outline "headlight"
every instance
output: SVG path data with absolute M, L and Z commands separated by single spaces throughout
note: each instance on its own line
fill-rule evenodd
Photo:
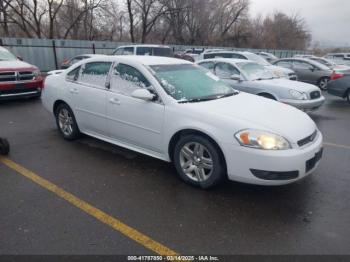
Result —
M 254 148 L 258 149 L 271 150 L 286 150 L 291 148 L 290 144 L 286 139 L 281 136 L 266 131 L 252 130 L 244 130 L 235 134 L 235 137 L 242 146 Z
M 306 93 L 301 92 L 294 90 L 289 90 L 290 95 L 294 98 L 300 100 L 307 100 L 308 98 Z
M 41 71 L 39 70 L 35 70 L 34 72 L 33 70 L 33 74 L 35 78 L 41 76 Z

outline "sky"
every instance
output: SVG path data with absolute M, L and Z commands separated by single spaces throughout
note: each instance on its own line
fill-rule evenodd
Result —
M 266 15 L 273 13 L 275 11 L 282 11 L 288 14 L 298 14 L 304 18 L 313 37 L 314 42 L 319 42 L 321 46 L 350 46 L 350 0 L 250 0 L 251 4 L 250 8 L 250 12 L 253 17 L 259 14 Z

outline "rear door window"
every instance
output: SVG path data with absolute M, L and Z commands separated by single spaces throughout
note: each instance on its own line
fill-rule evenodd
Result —
M 292 62 L 290 61 L 281 61 L 275 64 L 278 66 L 279 66 L 287 68 L 291 68 L 292 66 Z
M 153 48 L 153 55 L 155 56 L 172 57 L 174 56 L 173 52 L 171 48 Z
M 138 47 L 136 51 L 136 54 L 139 55 L 151 56 L 152 54 L 152 48 L 148 47 Z
M 122 55 L 134 55 L 134 47 L 125 47 L 123 51 Z
M 102 88 L 105 88 L 105 86 L 110 69 L 112 63 L 110 62 L 92 62 L 84 65 L 79 80 L 81 82 L 88 85 L 91 85 Z
M 293 64 L 295 69 L 303 70 L 307 70 L 313 67 L 311 64 L 301 61 L 294 61 Z
M 240 72 L 233 66 L 231 64 L 220 62 L 215 65 L 215 73 L 219 78 L 228 79 L 233 75 L 240 75 Z

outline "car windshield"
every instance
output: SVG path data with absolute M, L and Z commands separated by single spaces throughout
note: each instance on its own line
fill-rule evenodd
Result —
M 237 63 L 237 65 L 240 69 L 246 76 L 250 81 L 259 80 L 264 80 L 271 79 L 275 78 L 275 77 L 272 72 L 263 66 L 259 64 L 255 63 L 247 62 L 243 62 L 241 63 Z
M 272 65 L 269 62 L 260 56 L 255 54 L 245 54 L 245 55 L 248 59 L 257 63 L 261 65 L 267 66 L 268 65 Z
M 238 93 L 228 86 L 217 77 L 210 72 L 196 65 L 188 64 L 171 64 L 169 65 L 158 65 L 150 66 L 152 72 L 166 92 L 172 97 L 178 101 L 183 103 L 188 102 L 196 102 L 212 100 L 229 96 Z
M 13 54 L 6 50 L 0 50 L 0 61 L 12 61 L 17 60 L 16 56 L 13 55 Z

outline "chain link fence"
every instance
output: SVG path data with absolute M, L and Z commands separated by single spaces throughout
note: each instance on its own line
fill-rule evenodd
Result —
M 18 38 L 0 38 L 0 46 L 3 46 L 7 48 L 16 55 L 22 58 L 23 60 L 39 67 L 41 71 L 46 72 L 51 70 L 58 69 L 62 61 L 73 57 L 77 55 L 86 54 L 103 54 L 108 55 L 112 53 L 114 49 L 119 46 L 131 44 L 131 43 L 120 42 L 100 41 L 71 40 L 53 39 L 40 39 Z M 229 47 L 207 46 L 172 45 L 167 45 L 173 48 L 174 52 L 182 51 L 193 48 L 200 49 L 227 49 L 241 51 L 259 52 L 260 51 L 271 53 L 280 58 L 291 57 L 297 54 L 309 54 L 309 52 L 300 50 L 280 50 L 258 49 L 249 49 Z

